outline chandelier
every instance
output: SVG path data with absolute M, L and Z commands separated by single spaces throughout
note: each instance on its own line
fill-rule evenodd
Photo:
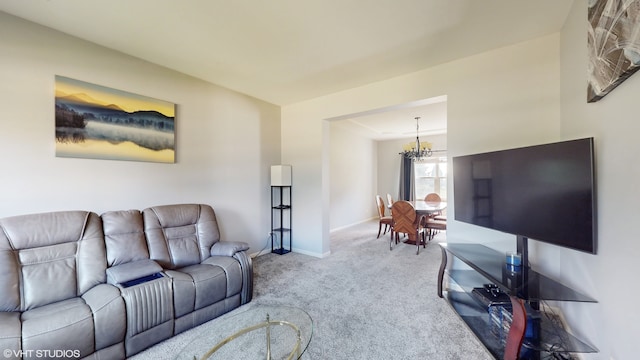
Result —
M 432 144 L 426 141 L 421 143 L 419 139 L 419 121 L 420 117 L 415 117 L 416 123 L 416 138 L 415 142 L 410 142 L 404 145 L 403 146 L 403 150 L 400 154 L 408 158 L 414 159 L 418 159 L 432 156 Z

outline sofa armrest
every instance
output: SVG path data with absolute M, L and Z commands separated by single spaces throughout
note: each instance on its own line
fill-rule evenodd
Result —
M 151 275 L 163 271 L 162 267 L 153 260 L 145 259 L 114 266 L 107 269 L 107 282 L 114 285 L 124 283 L 136 279 Z
M 253 266 L 251 257 L 244 251 L 239 251 L 233 256 L 240 264 L 242 270 L 243 282 L 241 293 L 241 304 L 243 305 L 250 302 L 252 300 L 253 292 L 253 283 L 254 277 L 253 270 Z
M 211 251 L 211 256 L 234 256 L 238 252 L 245 251 L 249 249 L 249 245 L 245 242 L 223 241 L 219 241 L 212 246 Z
M 116 286 L 105 284 L 99 284 L 85 293 L 82 297 L 93 313 L 95 333 L 95 347 L 96 351 L 124 341 L 127 324 L 126 323 L 126 312 L 124 302 L 120 295 L 120 291 Z

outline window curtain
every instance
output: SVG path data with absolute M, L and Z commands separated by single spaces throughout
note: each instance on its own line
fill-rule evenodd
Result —
M 403 200 L 414 201 L 415 187 L 413 159 L 408 158 L 401 154 L 400 178 L 399 191 L 399 199 Z

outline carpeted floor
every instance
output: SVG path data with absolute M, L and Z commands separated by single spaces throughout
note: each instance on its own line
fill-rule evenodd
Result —
M 293 253 L 283 255 L 267 254 L 254 259 L 255 284 L 253 301 L 244 307 L 262 304 L 278 304 L 300 307 L 309 313 L 314 321 L 314 334 L 303 359 L 327 360 L 350 359 L 493 359 L 444 300 L 436 296 L 437 276 L 441 254 L 437 241 L 444 241 L 446 233 L 441 233 L 416 255 L 414 246 L 399 243 L 390 252 L 388 235 L 377 239 L 377 220 L 332 233 L 331 242 L 331 255 L 324 259 Z M 215 330 L 216 319 L 165 341 L 133 357 L 133 359 L 174 359 L 181 349 L 197 335 Z

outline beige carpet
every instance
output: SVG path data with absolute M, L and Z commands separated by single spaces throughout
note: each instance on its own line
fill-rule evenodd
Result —
M 378 225 L 376 220 L 332 233 L 331 255 L 323 259 L 292 253 L 284 255 L 268 254 L 254 259 L 255 284 L 254 300 L 244 307 L 262 304 L 279 304 L 300 307 L 309 313 L 314 320 L 314 334 L 303 359 L 460 359 L 478 360 L 493 359 L 445 301 L 437 296 L 437 275 L 441 254 L 437 241 L 444 241 L 446 233 L 441 233 L 416 255 L 414 246 L 399 244 L 389 251 L 389 235 L 376 239 Z M 132 359 L 174 359 L 181 349 L 196 336 L 216 331 L 216 319 L 157 345 L 137 355 Z

